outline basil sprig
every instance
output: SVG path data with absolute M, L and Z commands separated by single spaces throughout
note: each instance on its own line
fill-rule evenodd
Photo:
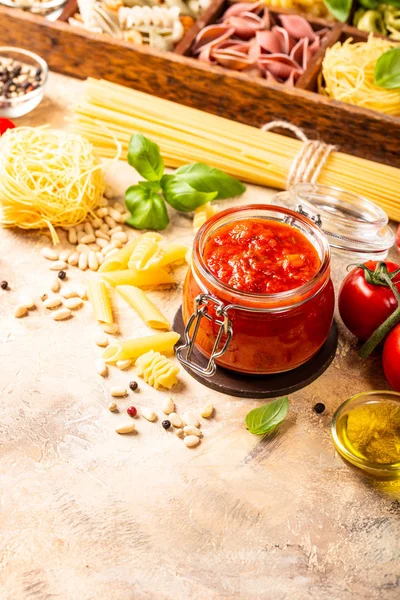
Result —
M 374 71 L 374 82 L 377 86 L 388 89 L 393 89 L 400 88 L 400 48 L 393 48 L 380 56 L 376 63 Z
M 128 153 L 128 161 L 146 181 L 141 181 L 136 185 L 130 186 L 125 192 L 125 202 L 131 216 L 125 223 L 137 229 L 147 229 L 162 230 L 168 226 L 169 219 L 165 202 L 177 210 L 183 212 L 191 212 L 196 208 L 210 201 L 234 197 L 243 193 L 246 188 L 240 181 L 215 168 L 202 163 L 193 163 L 179 168 L 172 175 L 164 175 L 164 163 L 158 145 L 140 134 L 134 134 L 130 141 Z
M 245 420 L 247 429 L 253 434 L 258 435 L 264 435 L 272 432 L 285 418 L 287 414 L 289 405 L 288 397 L 283 397 L 258 408 L 254 409 L 248 413 Z
M 346 22 L 349 17 L 352 8 L 353 0 L 324 0 L 324 3 L 328 9 L 338 20 L 342 22 Z M 372 9 L 378 6 L 378 4 L 385 4 L 397 7 L 400 7 L 400 0 L 386 0 L 378 1 L 370 0 L 368 1 L 361 1 L 360 4 L 366 8 Z

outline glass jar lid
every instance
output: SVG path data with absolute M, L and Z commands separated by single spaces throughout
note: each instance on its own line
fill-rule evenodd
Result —
M 361 196 L 333 187 L 309 183 L 300 183 L 293 186 L 286 192 L 279 193 L 273 198 L 273 202 L 280 204 L 307 216 L 320 226 L 327 238 L 331 247 L 335 252 L 347 256 L 357 256 L 364 258 L 385 259 L 395 240 L 395 235 L 388 223 L 388 217 L 384 211 L 373 203 Z

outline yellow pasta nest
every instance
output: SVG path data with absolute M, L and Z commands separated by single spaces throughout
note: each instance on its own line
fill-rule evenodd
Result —
M 379 111 L 394 116 L 400 115 L 400 90 L 380 88 L 374 84 L 374 71 L 377 60 L 385 52 L 397 46 L 387 40 L 370 36 L 367 42 L 352 43 L 352 39 L 347 39 L 343 44 L 339 42 L 327 50 L 322 65 L 322 77 L 319 83 L 320 92 L 336 100 L 340 100 L 354 105 Z
M 6 227 L 17 227 L 28 229 L 49 228 L 54 243 L 59 242 L 55 227 L 60 226 L 76 225 L 98 206 L 105 187 L 102 167 L 89 142 L 79 135 L 59 132 L 46 128 L 20 127 L 7 130 L 0 140 L 0 223 Z
M 159 352 L 151 350 L 137 359 L 136 364 L 139 376 L 143 377 L 144 381 L 153 387 L 157 389 L 162 386 L 170 390 L 178 381 L 179 368 Z

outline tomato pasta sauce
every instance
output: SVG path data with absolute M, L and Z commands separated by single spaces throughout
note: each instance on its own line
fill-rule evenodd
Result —
M 183 300 L 183 316 L 186 324 L 193 312 L 195 298 L 201 293 L 208 293 L 225 305 L 236 305 L 228 310 L 233 332 L 227 351 L 216 361 L 218 365 L 236 371 L 251 374 L 269 374 L 292 370 L 310 359 L 321 347 L 328 337 L 334 313 L 334 293 L 330 275 L 330 258 L 329 247 L 323 234 L 311 220 L 288 209 L 264 205 L 230 209 L 217 214 L 202 227 L 195 240 L 192 266 L 185 280 Z M 195 341 L 196 346 L 205 356 L 210 356 L 219 328 L 214 304 L 207 305 L 208 318 L 202 318 Z M 294 217 L 288 222 L 287 213 Z M 271 213 L 274 218 L 264 218 Z

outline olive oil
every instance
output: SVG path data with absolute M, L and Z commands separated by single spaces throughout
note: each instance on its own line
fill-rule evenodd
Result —
M 348 408 L 348 410 L 338 415 L 336 423 L 336 431 L 337 437 L 343 447 L 356 458 L 373 464 L 400 468 L 400 402 L 393 400 L 381 401 L 377 398 L 368 402 Z

